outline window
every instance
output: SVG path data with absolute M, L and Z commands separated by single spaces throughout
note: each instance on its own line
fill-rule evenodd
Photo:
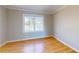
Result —
M 44 31 L 44 17 L 40 15 L 25 15 L 24 18 L 24 32 L 37 32 Z

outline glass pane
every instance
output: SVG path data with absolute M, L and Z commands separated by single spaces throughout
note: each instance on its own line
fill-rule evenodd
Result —
M 35 20 L 35 31 L 44 31 L 44 21 L 43 17 L 39 16 L 40 17 L 36 17 Z
M 25 32 L 30 32 L 34 31 L 33 26 L 34 26 L 32 20 L 33 17 L 31 17 L 27 16 L 26 18 L 25 16 L 25 20 L 24 23 L 25 21 L 24 25 L 25 23 L 24 27 L 25 29 L 24 28 Z
M 36 16 L 31 15 L 23 17 L 25 18 L 24 23 L 24 32 L 32 32 L 39 31 L 37 32 L 41 31 L 44 31 L 44 17 L 42 16 L 37 16 L 39 15 Z

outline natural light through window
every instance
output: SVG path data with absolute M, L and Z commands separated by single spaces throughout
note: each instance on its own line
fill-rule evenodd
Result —
M 24 15 L 24 32 L 37 32 L 44 31 L 44 16 L 40 15 Z

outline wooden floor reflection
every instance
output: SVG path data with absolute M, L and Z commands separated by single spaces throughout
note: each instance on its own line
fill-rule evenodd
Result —
M 68 47 L 55 39 L 56 38 L 50 37 L 46 37 L 48 38 L 35 39 L 31 40 L 27 40 L 14 42 L 8 43 L 5 45 L 1 47 L 0 48 L 0 53 L 76 53 L 74 50 Z

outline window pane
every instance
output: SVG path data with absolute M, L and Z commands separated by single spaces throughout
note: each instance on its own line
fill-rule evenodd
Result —
M 33 32 L 37 31 L 35 32 L 40 31 L 44 31 L 44 17 L 42 16 L 37 16 L 39 15 L 36 16 L 32 15 L 28 15 L 24 17 L 24 32 Z
M 32 17 L 25 17 L 25 22 L 24 20 L 25 24 L 24 22 L 25 26 L 24 29 L 25 27 L 25 32 L 30 32 L 34 31 L 33 26 L 34 26 L 32 21 Z
M 44 24 L 43 17 L 39 16 L 40 17 L 36 17 L 35 20 L 35 31 L 44 31 Z

